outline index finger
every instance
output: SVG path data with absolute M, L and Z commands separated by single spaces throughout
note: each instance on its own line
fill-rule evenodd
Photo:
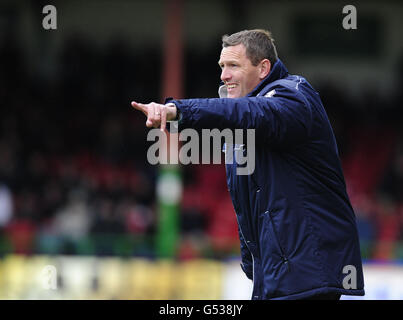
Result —
M 145 105 L 141 103 L 138 103 L 134 101 L 131 102 L 132 107 L 143 112 L 147 117 L 148 114 L 148 107 Z

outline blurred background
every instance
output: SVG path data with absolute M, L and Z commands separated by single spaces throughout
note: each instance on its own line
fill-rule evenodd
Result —
M 130 101 L 163 103 L 166 98 L 217 97 L 220 72 L 218 65 L 222 35 L 246 29 L 263 28 L 273 32 L 280 58 L 292 74 L 301 74 L 319 91 L 336 135 L 349 195 L 356 214 L 363 258 L 367 295 L 361 299 L 403 299 L 403 131 L 402 127 L 403 69 L 403 4 L 399 1 L 312 1 L 114 0 L 62 1 L 0 0 L 0 299 L 250 299 L 251 285 L 239 268 L 239 244 L 235 214 L 227 191 L 224 165 L 153 166 L 147 162 L 147 150 L 152 143 L 148 141 L 144 115 L 131 109 Z M 349 3 L 357 8 L 357 30 L 344 30 L 342 9 Z M 57 30 L 45 29 L 42 24 L 48 13 L 41 10 L 50 3 L 57 9 Z

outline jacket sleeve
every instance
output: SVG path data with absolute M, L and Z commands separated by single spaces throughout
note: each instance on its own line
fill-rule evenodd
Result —
M 312 120 L 312 115 L 310 106 L 307 100 L 299 90 L 281 86 L 275 88 L 275 94 L 270 97 L 259 96 L 255 97 L 229 98 L 195 99 L 171 100 L 177 107 L 180 113 L 179 130 L 187 128 L 202 129 L 209 129 L 218 128 L 220 131 L 226 128 L 235 129 L 255 129 L 257 139 L 263 139 L 264 142 L 282 145 L 297 143 L 303 141 L 309 136 Z
M 241 267 L 244 272 L 249 279 L 253 281 L 253 263 L 251 254 L 249 250 L 246 245 L 245 241 L 240 231 L 239 227 L 238 225 L 238 230 L 240 242 L 241 258 Z

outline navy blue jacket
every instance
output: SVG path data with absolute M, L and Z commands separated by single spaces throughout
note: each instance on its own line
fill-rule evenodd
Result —
M 255 129 L 255 171 L 249 175 L 238 175 L 236 171 L 238 163 L 226 164 L 227 181 L 238 222 L 243 270 L 254 283 L 252 299 L 294 299 L 333 292 L 348 295 L 364 295 L 362 265 L 354 212 L 348 197 L 334 134 L 319 95 L 303 77 L 289 74 L 282 62 L 278 60 L 267 77 L 251 92 L 244 98 L 225 98 L 173 100 L 180 113 L 179 130 L 186 128 Z

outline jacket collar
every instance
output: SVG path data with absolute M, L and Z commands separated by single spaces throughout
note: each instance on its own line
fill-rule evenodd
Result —
M 288 71 L 287 69 L 280 59 L 278 59 L 267 76 L 247 95 L 247 97 L 256 96 L 264 87 L 270 83 L 288 76 Z

